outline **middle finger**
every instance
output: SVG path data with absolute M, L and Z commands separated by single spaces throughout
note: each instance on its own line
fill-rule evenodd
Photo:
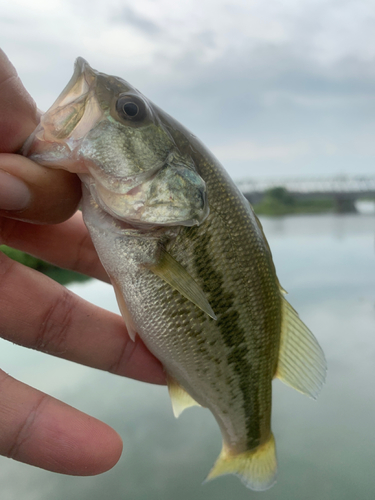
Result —
M 165 376 L 161 364 L 147 349 L 137 335 L 135 343 L 130 339 L 123 321 L 120 316 L 100 308 L 80 298 L 62 286 L 38 272 L 23 266 L 0 254 L 0 331 L 2 337 L 15 343 L 83 364 L 121 375 L 148 382 L 159 384 L 165 384 Z
M 81 212 L 77 212 L 73 217 L 63 223 L 51 225 L 38 225 L 7 218 L 0 218 L 0 243 L 19 249 L 57 266 L 75 271 L 104 281 L 109 282 L 108 276 L 100 262 L 95 249 L 83 220 Z

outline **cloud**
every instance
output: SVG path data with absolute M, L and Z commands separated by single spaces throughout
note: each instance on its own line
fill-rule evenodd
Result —
M 259 144 L 249 141 L 238 141 L 240 142 L 229 143 L 222 146 L 216 146 L 213 150 L 214 154 L 219 157 L 223 161 L 229 161 L 233 160 L 248 161 L 276 160 L 281 162 L 294 160 L 297 158 L 303 157 L 311 153 L 311 148 L 309 144 L 303 142 L 292 144 Z
M 241 0 L 189 0 L 185 2 L 154 0 L 83 0 L 79 2 L 71 0 L 15 0 L 3 5 L 0 26 L 3 47 L 15 64 L 28 89 L 43 110 L 50 105 L 70 78 L 75 57 L 82 54 L 95 69 L 124 77 L 195 133 L 226 162 L 227 167 L 238 176 L 247 172 L 250 164 L 271 174 L 280 170 L 280 161 L 285 172 L 334 172 L 353 169 L 373 170 L 371 141 L 375 133 L 375 8 L 370 2 L 325 0 L 252 0 L 248 2 Z
M 128 6 L 122 8 L 119 12 L 112 16 L 112 20 L 114 24 L 121 23 L 128 24 L 133 26 L 145 33 L 154 36 L 160 34 L 162 28 L 158 24 L 149 19 L 145 16 L 136 12 L 134 9 Z

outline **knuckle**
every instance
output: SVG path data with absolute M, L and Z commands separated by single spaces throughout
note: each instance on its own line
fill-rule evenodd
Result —
M 118 374 L 118 373 L 125 374 L 127 366 L 132 363 L 132 360 L 137 349 L 139 341 L 138 335 L 134 341 L 128 338 L 124 339 L 123 345 L 121 350 L 119 350 L 119 354 L 115 362 L 110 367 L 108 371 L 111 373 Z
M 64 289 L 48 306 L 44 312 L 40 322 L 40 326 L 35 339 L 35 343 L 33 347 L 38 350 L 45 352 L 52 352 L 55 354 L 61 354 L 67 351 L 67 340 L 72 324 L 73 318 L 74 302 L 72 294 L 67 290 Z
M 22 453 L 22 449 L 29 439 L 32 437 L 34 425 L 37 421 L 40 414 L 42 413 L 43 409 L 49 398 L 46 394 L 40 394 L 40 395 L 15 430 L 12 436 L 11 443 L 9 448 L 6 454 L 6 456 L 13 459 L 17 459 L 20 454 Z
M 17 220 L 4 217 L 0 217 L 0 244 L 9 244 L 14 233 L 17 225 Z
M 91 239 L 88 232 L 85 232 L 79 242 L 77 242 L 77 251 L 75 261 L 72 269 L 80 269 L 86 274 L 90 274 L 91 269 L 95 267 L 97 260 L 96 255 L 92 252 L 86 251 L 92 246 Z
M 0 391 L 1 395 L 0 404 L 0 427 L 2 431 L 0 437 L 0 451 L 1 455 L 18 460 L 23 453 L 24 446 L 27 446 L 27 441 L 33 437 L 39 418 L 50 398 L 46 394 L 35 392 L 32 401 L 28 404 L 21 400 L 17 399 L 20 383 L 14 379 L 0 368 Z
M 1 262 L 0 270 L 0 274 L 1 278 L 0 282 L 1 286 L 4 282 L 4 279 L 6 279 L 9 273 L 10 273 L 15 262 L 8 258 L 4 253 L 0 251 L 0 264 Z
M 15 268 L 18 264 L 13 260 L 5 255 L 4 253 L 0 251 L 0 288 L 1 292 L 0 297 L 0 303 L 4 301 L 5 303 L 7 300 L 7 289 L 12 281 L 12 275 Z
M 1 369 L 0 370 L 0 392 L 1 392 L 4 386 L 9 379 L 10 377 L 6 372 Z

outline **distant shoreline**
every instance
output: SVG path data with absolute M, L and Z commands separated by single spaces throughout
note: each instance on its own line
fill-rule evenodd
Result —
M 356 202 L 350 199 L 346 199 L 343 197 L 336 199 L 332 197 L 300 198 L 294 196 L 285 188 L 280 186 L 272 188 L 266 191 L 261 201 L 252 205 L 256 215 L 275 216 L 305 214 L 334 213 L 362 213 L 358 208 L 361 201 Z M 362 203 L 373 204 L 375 200 L 363 200 Z M 249 200 L 251 204 L 251 196 Z

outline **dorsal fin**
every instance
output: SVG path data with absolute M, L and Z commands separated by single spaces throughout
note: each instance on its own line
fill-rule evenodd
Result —
M 263 240 L 269 254 L 270 260 L 274 273 L 276 279 L 279 287 L 283 294 L 287 294 L 287 293 L 280 284 L 276 273 L 276 269 L 274 264 L 271 250 L 267 239 L 264 232 L 263 227 L 260 220 L 254 211 L 252 206 L 250 202 L 247 200 L 249 204 L 251 211 L 253 214 L 258 227 L 263 237 Z
M 159 261 L 156 265 L 147 266 L 151 271 L 170 285 L 212 318 L 216 320 L 217 318 L 210 305 L 204 293 L 199 286 L 182 265 L 177 262 L 164 248 L 161 248 L 161 253 Z
M 180 415 L 186 408 L 194 406 L 200 406 L 180 385 L 176 380 L 169 376 L 167 376 L 167 382 L 169 393 L 171 400 L 174 415 L 177 419 Z
M 315 399 L 319 393 L 325 380 L 326 370 L 326 361 L 322 350 L 317 341 L 311 332 L 300 319 L 297 313 L 284 297 L 282 297 L 282 324 L 279 355 L 277 371 L 275 376 L 295 389 Z

